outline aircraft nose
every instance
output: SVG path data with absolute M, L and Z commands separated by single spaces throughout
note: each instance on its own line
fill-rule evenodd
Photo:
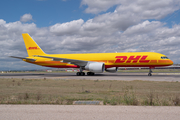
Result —
M 171 65 L 174 63 L 172 62 L 174 61 L 170 60 L 167 62 Z

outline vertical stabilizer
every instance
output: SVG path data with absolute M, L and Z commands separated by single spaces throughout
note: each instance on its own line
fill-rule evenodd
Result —
M 30 36 L 28 33 L 23 33 L 22 35 L 24 40 L 25 46 L 29 57 L 31 57 L 35 55 L 45 55 L 45 53 L 43 51 L 38 45 Z

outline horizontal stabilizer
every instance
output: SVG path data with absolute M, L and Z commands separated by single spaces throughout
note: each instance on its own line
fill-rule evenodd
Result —
M 20 59 L 24 60 L 22 59 L 28 60 L 33 62 L 37 60 L 35 59 L 26 58 L 22 57 L 11 56 L 9 57 Z

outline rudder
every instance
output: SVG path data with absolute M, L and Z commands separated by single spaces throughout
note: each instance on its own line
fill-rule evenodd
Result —
M 38 45 L 30 36 L 28 33 L 23 33 L 22 35 L 24 40 L 25 46 L 29 57 L 31 57 L 35 55 L 45 55 L 45 53 L 43 51 Z

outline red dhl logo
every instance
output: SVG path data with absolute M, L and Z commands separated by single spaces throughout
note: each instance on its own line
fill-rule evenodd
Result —
M 149 56 L 145 55 L 143 56 L 130 56 L 129 58 L 126 56 L 118 56 L 114 57 L 117 58 L 115 62 L 116 63 L 137 63 L 139 60 L 139 63 L 149 63 L 150 61 L 151 60 L 147 60 L 145 59 Z
M 40 48 L 37 47 L 30 47 L 26 50 L 36 50 Z

